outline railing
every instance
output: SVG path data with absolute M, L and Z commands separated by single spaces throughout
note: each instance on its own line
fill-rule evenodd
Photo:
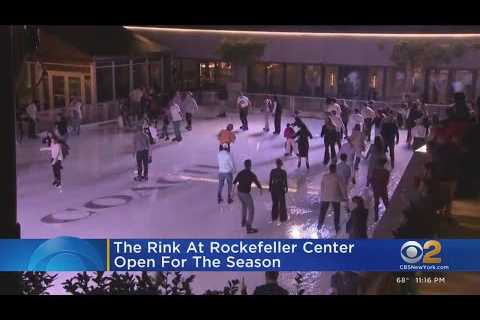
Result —
M 82 110 L 82 124 L 86 124 L 106 121 L 113 120 L 117 118 L 119 114 L 119 109 L 118 102 L 113 101 L 109 102 L 103 103 L 98 103 L 94 105 L 83 105 Z M 67 119 L 71 117 L 71 109 L 67 107 L 65 108 L 59 108 L 46 110 L 38 112 L 37 116 L 38 118 L 38 129 L 36 130 L 42 131 L 51 129 L 53 126 L 57 115 L 62 113 L 66 115 Z

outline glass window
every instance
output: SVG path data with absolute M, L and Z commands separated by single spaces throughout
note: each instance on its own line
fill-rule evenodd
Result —
M 322 70 L 321 66 L 317 65 L 305 65 L 304 86 L 304 94 L 311 96 L 322 96 L 321 88 L 322 80 Z
M 144 62 L 140 64 L 134 64 L 133 67 L 133 82 L 134 88 L 139 88 L 146 87 L 148 86 L 147 79 L 147 75 L 148 69 L 147 71 L 147 66 Z
M 414 77 L 412 91 L 416 96 L 418 98 L 424 98 L 425 94 L 425 72 L 419 71 L 415 71 L 414 73 Z
M 92 103 L 91 96 L 91 78 L 90 76 L 86 76 L 84 77 L 85 85 L 85 102 L 86 104 L 90 104 Z
M 55 108 L 64 108 L 66 104 L 65 89 L 65 77 L 63 76 L 52 76 L 53 91 L 54 105 Z
M 198 61 L 193 60 L 189 59 L 184 59 L 182 62 L 182 70 L 183 88 L 187 89 L 188 90 L 194 90 L 198 88 L 199 76 L 199 65 Z
M 454 83 L 452 85 L 453 89 L 453 93 L 459 91 L 464 92 L 468 100 L 474 99 L 473 76 L 473 72 L 469 70 L 457 70 L 455 73 Z
M 405 91 L 406 87 L 406 75 L 405 71 L 398 69 L 389 69 L 388 72 L 388 97 L 391 98 L 401 98 L 403 95 Z
M 98 102 L 107 102 L 113 100 L 112 77 L 112 67 L 103 67 L 101 68 L 97 68 L 97 72 L 96 76 L 97 80 L 97 96 Z
M 73 98 L 77 98 L 82 99 L 81 90 L 81 81 L 80 77 L 68 77 L 69 95 L 70 102 Z
M 289 64 L 287 65 L 286 66 L 286 92 L 289 94 L 300 94 L 302 90 L 302 65 Z
M 448 85 L 449 71 L 445 69 L 442 70 L 436 69 L 430 71 L 429 88 L 429 99 L 432 103 L 436 103 L 443 104 L 447 103 L 448 97 Z
M 325 67 L 325 73 L 324 77 L 325 77 L 324 95 L 327 96 L 336 96 L 337 94 L 338 83 L 337 79 L 338 75 L 338 68 L 333 66 L 329 66 Z
M 206 89 L 210 88 L 215 86 L 215 66 L 216 66 L 215 62 L 203 62 L 201 63 L 200 64 L 200 87 Z
M 266 65 L 264 64 L 258 63 L 248 68 L 248 85 L 249 91 L 254 92 L 261 92 L 265 90 L 265 71 Z
M 122 98 L 127 98 L 129 94 L 129 88 L 130 88 L 129 84 L 130 78 L 129 67 L 128 65 L 118 66 L 116 64 L 115 69 L 115 83 L 116 97 L 117 99 Z
M 283 73 L 284 69 L 282 64 L 270 64 L 266 66 L 267 70 L 267 87 L 270 92 L 275 93 L 283 93 L 284 74 Z
M 221 87 L 223 87 L 226 83 L 232 79 L 232 68 L 230 63 L 223 62 L 220 62 L 216 63 L 217 72 L 216 77 L 216 83 Z
M 358 67 L 342 66 L 340 69 L 340 73 L 338 83 L 339 89 L 339 96 L 346 98 L 360 98 L 364 97 L 363 90 L 363 86 L 365 85 L 364 70 Z
M 161 62 L 154 62 L 150 64 L 150 78 L 153 90 L 156 92 L 161 92 L 162 90 L 162 72 L 161 74 L 162 69 Z

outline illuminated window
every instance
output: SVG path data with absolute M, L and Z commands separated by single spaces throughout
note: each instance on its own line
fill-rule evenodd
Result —
M 374 89 L 378 88 L 377 87 L 377 75 L 375 74 L 373 74 L 371 80 L 371 87 Z
M 330 88 L 333 88 L 335 85 L 335 81 L 336 81 L 335 77 L 335 73 L 334 72 L 330 72 L 329 77 L 329 84 Z

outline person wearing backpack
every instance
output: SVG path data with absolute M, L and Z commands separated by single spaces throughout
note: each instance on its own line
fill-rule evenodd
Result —
M 51 184 L 60 189 L 61 185 L 61 170 L 63 169 L 62 164 L 63 159 L 64 161 L 64 151 L 67 155 L 69 147 L 55 135 L 52 135 L 51 139 L 51 143 L 50 147 L 41 148 L 40 151 L 51 151 L 51 163 L 54 177 L 54 181 Z
M 285 195 L 288 191 L 287 175 L 286 171 L 282 169 L 283 163 L 281 159 L 276 159 L 276 165 L 277 167 L 271 170 L 269 182 L 269 190 L 271 194 L 272 200 L 272 222 L 275 222 L 279 218 L 278 226 L 279 225 L 287 220 L 287 211 L 286 206 Z

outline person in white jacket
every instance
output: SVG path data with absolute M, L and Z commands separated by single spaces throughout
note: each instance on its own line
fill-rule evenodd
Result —
M 182 104 L 185 114 L 187 124 L 186 129 L 190 131 L 191 129 L 192 131 L 192 117 L 194 112 L 198 111 L 199 108 L 197 103 L 193 96 L 192 92 L 187 92 L 185 97 L 182 102 Z
M 52 185 L 58 188 L 62 187 L 61 186 L 61 175 L 63 156 L 60 139 L 57 136 L 53 135 L 52 138 L 50 147 L 41 148 L 40 151 L 51 151 L 51 164 L 53 172 L 54 178 Z
M 180 129 L 180 125 L 182 120 L 182 113 L 179 105 L 172 100 L 171 104 L 169 109 L 174 128 L 175 136 L 175 138 L 171 141 L 178 141 L 178 142 L 182 141 L 182 138 Z
M 337 141 L 338 147 L 340 150 L 343 136 L 343 135 L 346 131 L 345 127 L 340 115 L 336 110 L 332 110 L 330 114 L 330 118 L 337 131 Z
M 340 203 L 343 201 L 347 201 L 347 197 L 346 190 L 344 185 L 339 177 L 336 172 L 336 165 L 332 163 L 329 167 L 329 172 L 323 175 L 321 182 L 320 195 L 321 200 L 320 207 L 320 212 L 318 224 L 317 229 L 320 230 L 324 222 L 326 214 L 331 203 L 334 210 L 334 222 L 336 234 L 338 234 L 340 227 Z
M 232 195 L 233 185 L 233 176 L 236 171 L 235 163 L 232 155 L 229 150 L 230 149 L 228 144 L 224 144 L 220 146 L 220 150 L 217 156 L 219 169 L 219 185 L 217 197 L 219 203 L 223 202 L 222 193 L 225 181 L 227 181 L 228 191 L 228 202 L 230 205 L 233 201 Z

